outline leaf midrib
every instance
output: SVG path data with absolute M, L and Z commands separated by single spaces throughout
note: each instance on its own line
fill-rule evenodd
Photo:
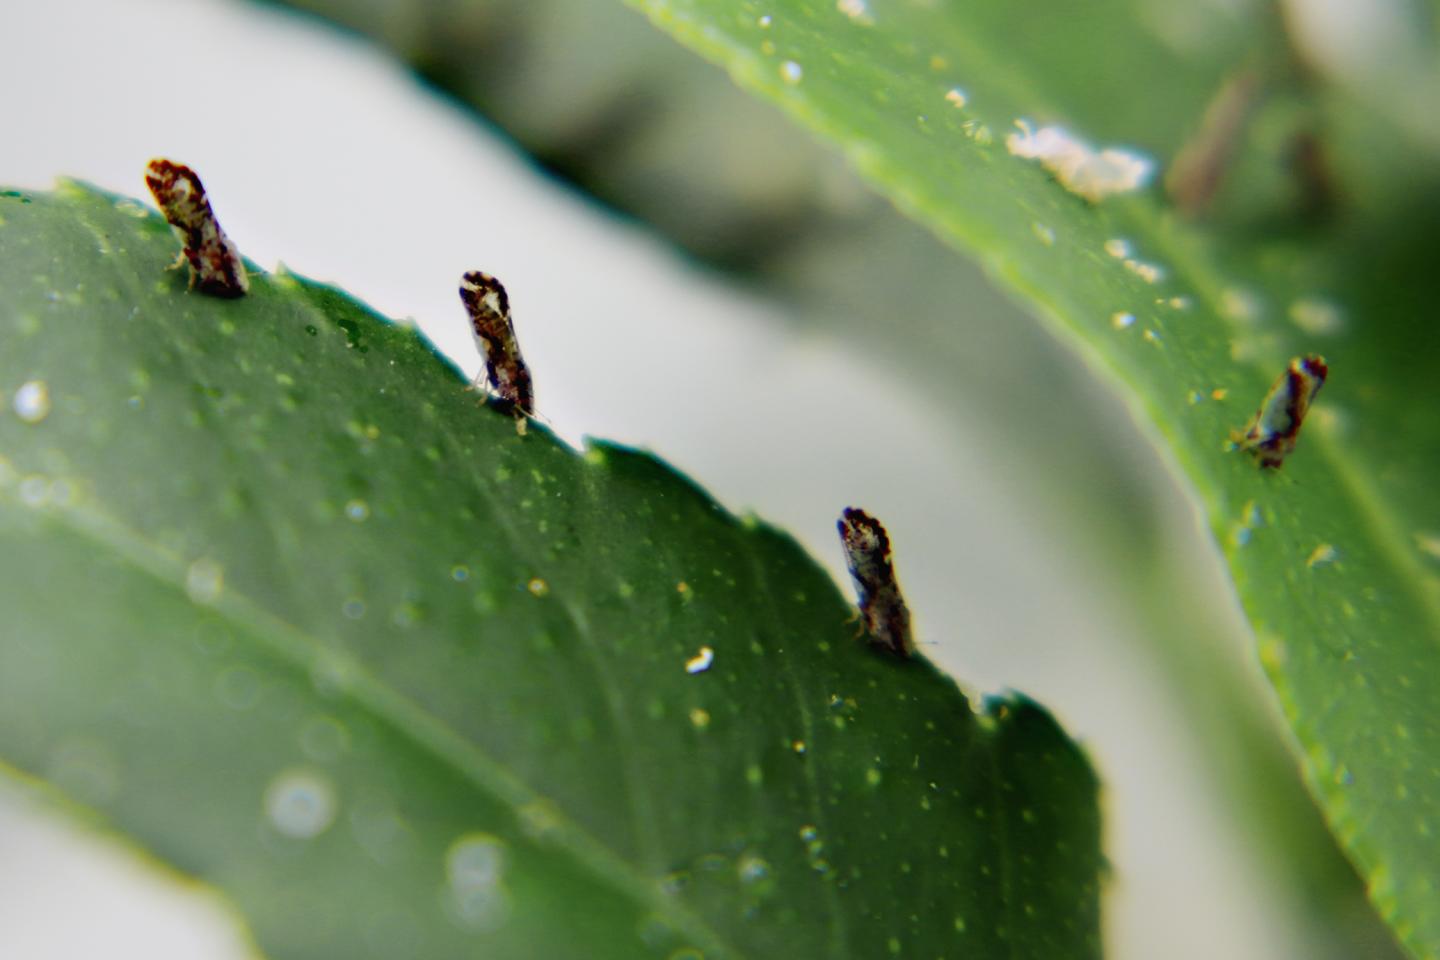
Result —
M 669 898 L 661 897 L 623 858 L 565 813 L 563 809 L 442 719 L 374 676 L 356 657 L 336 651 L 302 629 L 268 612 L 257 602 L 227 583 L 213 603 L 207 604 L 261 647 L 303 672 L 323 662 L 334 676 L 343 677 L 340 687 L 352 703 L 401 734 L 480 790 L 519 814 L 536 803 L 555 813 L 553 829 L 546 832 L 547 844 L 569 855 L 577 864 L 643 908 L 672 919 L 679 930 L 722 957 L 742 958 L 743 952 L 725 940 L 706 920 Z M 42 507 L 47 517 L 62 518 L 65 526 L 184 596 L 184 561 L 111 515 L 76 505 Z M 0 507 L 18 515 L 35 512 L 33 508 L 16 507 L 9 499 L 0 499 Z
M 298 665 L 304 665 L 303 649 L 309 646 L 333 666 L 343 667 L 347 696 L 449 765 L 444 740 L 471 755 L 493 780 L 457 763 L 454 767 L 475 785 L 516 810 L 537 801 L 558 812 L 561 807 L 530 786 L 440 718 L 380 681 L 354 658 L 324 644 L 304 630 L 266 611 L 258 602 L 227 584 L 213 607 L 256 635 L 260 642 Z M 679 921 L 676 926 L 706 946 L 707 953 L 740 958 L 742 951 L 727 942 L 703 918 L 652 892 L 652 886 L 623 857 L 569 817 L 557 817 L 558 845 L 595 875 L 611 883 L 636 902 Z M 70 526 L 106 543 L 168 586 L 183 582 L 184 563 L 116 518 L 97 511 L 85 511 Z M 620 754 L 632 818 L 631 828 L 643 855 L 658 864 L 663 857 L 656 836 L 644 826 L 658 822 L 630 752 L 622 745 Z M 559 597 L 560 605 L 576 633 L 618 732 L 631 730 L 619 705 L 614 679 L 597 654 L 587 620 L 568 597 Z M 514 555 L 523 563 L 531 558 L 472 458 L 461 456 L 473 488 L 491 505 L 492 518 Z M 839 956 L 851 956 L 845 912 L 834 887 L 826 884 L 831 944 Z M 741 550 L 756 590 L 769 610 L 772 622 L 781 622 L 771 579 L 764 576 L 752 551 Z M 782 670 L 792 691 L 805 739 L 813 741 L 814 723 L 789 660 L 782 658 Z M 289 296 L 291 306 L 304 316 L 297 322 L 331 325 L 331 317 L 306 296 Z M 805 765 L 810 819 L 823 831 L 826 820 L 819 799 L 818 779 L 811 765 Z M 440 421 L 445 438 L 456 450 L 463 450 L 467 441 L 447 418 Z M 576 479 L 593 501 L 597 497 L 592 472 L 582 470 Z M 81 208 L 76 218 L 98 238 L 105 234 Z M 143 292 L 139 276 L 120 277 L 134 297 Z M 183 350 L 179 359 L 196 378 L 205 374 Z M 251 262 L 252 283 L 267 283 L 272 276 Z M 292 639 L 290 643 L 267 643 L 267 628 Z M 363 696 L 351 686 L 351 677 L 375 695 Z M 215 419 L 223 428 L 232 422 L 224 416 Z M 149 549 L 149 562 L 139 554 Z M 226 443 L 227 454 L 236 447 Z

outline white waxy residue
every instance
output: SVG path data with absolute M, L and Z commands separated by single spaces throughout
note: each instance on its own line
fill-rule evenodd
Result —
M 1120 148 L 1095 149 L 1058 126 L 1047 126 L 1037 129 L 1024 119 L 1015 121 L 1017 131 L 1006 138 L 1007 148 L 1012 155 L 1039 161 L 1069 191 L 1094 202 L 1114 194 L 1128 192 L 1145 185 L 1154 170 L 1154 163 L 1150 159 L 1132 151 Z

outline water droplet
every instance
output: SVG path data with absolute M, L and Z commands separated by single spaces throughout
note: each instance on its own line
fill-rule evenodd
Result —
M 1261 310 L 1260 303 L 1256 295 L 1249 291 L 1236 288 L 1228 288 L 1222 292 L 1220 302 L 1221 313 L 1229 319 L 1245 322 L 1253 321 L 1259 317 Z
M 676 590 L 684 601 L 688 602 L 693 599 L 693 589 L 686 581 L 681 581 L 676 584 Z
M 1155 284 L 1161 281 L 1165 274 L 1163 268 L 1155 264 L 1131 258 L 1125 260 L 1123 264 L 1125 268 L 1148 283 Z
M 1159 334 L 1152 329 L 1146 329 L 1142 335 L 1143 339 L 1155 346 L 1163 349 L 1163 343 Z
M 266 789 L 264 796 L 264 809 L 271 826 L 282 835 L 296 839 L 310 839 L 324 832 L 333 822 L 337 807 L 334 789 L 329 780 L 316 772 L 305 770 L 288 770 L 277 776 Z
M 495 930 L 507 919 L 510 909 L 510 898 L 503 884 L 506 856 L 504 842 L 490 833 L 468 833 L 452 843 L 446 854 L 445 868 L 447 881 L 447 907 L 452 918 L 467 928 L 478 930 Z
M 807 751 L 807 746 L 805 741 L 797 739 L 792 742 L 791 746 L 793 751 L 798 755 L 804 755 Z
M 252 670 L 242 666 L 232 666 L 222 671 L 215 680 L 215 691 L 221 702 L 230 709 L 239 710 L 247 710 L 252 708 L 259 702 L 261 691 L 260 677 Z
M 1117 312 L 1111 315 L 1111 324 L 1114 329 L 1121 330 L 1128 328 L 1136 322 L 1136 318 L 1133 313 L 1125 312 Z
M 779 69 L 782 78 L 786 84 L 793 85 L 799 84 L 803 78 L 803 69 L 800 64 L 792 60 L 783 62 Z
M 505 845 L 501 839 L 491 834 L 476 832 L 466 834 L 451 844 L 446 854 L 446 874 L 448 883 L 455 888 L 493 888 L 501 882 L 505 864 Z
M 741 856 L 737 862 L 737 873 L 741 882 L 747 884 L 755 884 L 764 881 L 770 874 L 771 868 L 768 862 L 758 855 L 752 853 L 748 853 Z
M 1126 240 L 1122 238 L 1113 238 L 1106 241 L 1104 245 L 1105 252 L 1110 256 L 1117 259 L 1125 259 L 1129 257 L 1132 252 L 1131 244 Z
M 370 515 L 370 509 L 367 503 L 362 499 L 352 499 L 345 504 L 344 511 L 346 516 L 351 520 L 355 522 L 364 522 Z
M 867 770 L 865 775 L 866 783 L 872 787 L 878 787 L 882 781 L 883 775 L 879 769 L 872 767 Z
M 714 650 L 708 646 L 702 646 L 696 654 L 685 662 L 685 671 L 689 674 L 697 674 L 709 670 L 714 660 Z
M 33 424 L 43 421 L 51 410 L 51 401 L 47 383 L 39 380 L 31 380 L 23 384 L 14 394 L 12 404 L 15 413 L 22 421 Z
M 424 619 L 425 612 L 421 605 L 411 600 L 398 605 L 392 609 L 391 622 L 396 627 L 407 629 Z
M 1055 241 L 1055 233 L 1053 229 L 1048 226 L 1037 221 L 1032 223 L 1032 231 L 1038 240 L 1045 246 L 1049 247 L 1054 245 Z
M 464 565 L 457 565 L 452 568 L 450 574 L 453 581 L 460 582 L 467 581 L 470 575 L 470 571 L 468 567 Z
M 660 880 L 661 892 L 668 896 L 676 896 L 690 885 L 692 879 L 689 872 L 682 870 L 669 873 Z
M 689 720 L 696 729 L 704 730 L 709 726 L 711 719 L 710 714 L 705 710 L 701 708 L 693 708 L 689 713 Z
M 354 620 L 359 620 L 365 615 L 366 609 L 366 605 L 363 599 L 351 596 L 344 601 L 342 605 L 342 613 L 346 618 Z
M 764 778 L 762 768 L 758 765 L 752 764 L 746 767 L 745 778 L 747 783 L 752 786 L 758 786 L 762 785 Z
M 769 14 L 760 16 L 757 20 L 757 25 L 762 29 L 767 29 L 771 27 L 773 22 L 773 17 Z
M 968 96 L 960 87 L 953 87 L 945 93 L 945 100 L 958 109 L 966 106 L 968 102 Z
M 538 578 L 532 578 L 527 584 L 527 589 L 534 597 L 544 597 L 548 595 L 549 591 L 549 585 L 544 579 Z
M 993 133 L 987 125 L 977 120 L 972 119 L 965 121 L 961 126 L 961 131 L 978 145 L 987 146 L 993 142 Z
M 896 955 L 900 954 L 902 947 L 900 940 L 894 936 L 887 939 L 887 949 L 892 955 Z
M 1332 544 L 1322 543 L 1314 548 L 1306 560 L 1307 567 L 1311 568 L 1330 563 L 1336 560 L 1338 556 L 1338 552 Z
M 866 0 L 837 0 L 836 5 L 837 9 L 858 24 L 865 26 L 873 25 L 875 21 L 868 7 Z
M 211 604 L 217 600 L 223 590 L 223 568 L 215 562 L 206 558 L 202 558 L 192 562 L 187 571 L 185 586 L 187 594 L 194 604 Z
M 311 760 L 321 763 L 330 763 L 335 761 L 348 751 L 350 738 L 348 730 L 335 718 L 328 716 L 313 716 L 304 723 L 299 734 L 299 741 L 303 751 Z
M 524 805 L 519 812 L 519 818 L 522 829 L 532 839 L 543 839 L 556 831 L 560 825 L 560 816 L 554 806 L 545 800 L 536 800 Z
M 48 503 L 50 494 L 50 484 L 44 477 L 37 475 L 28 475 L 21 480 L 18 491 L 21 502 L 26 506 L 33 508 L 39 508 L 44 506 Z

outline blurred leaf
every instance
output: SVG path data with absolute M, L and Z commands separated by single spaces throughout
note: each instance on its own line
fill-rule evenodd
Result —
M 80 802 L 163 859 L 229 894 L 270 956 L 708 957 L 937 955 L 1098 957 L 1098 815 L 1091 769 L 1043 710 L 1016 695 L 975 714 L 953 683 L 924 662 L 902 663 L 865 651 L 833 582 L 787 538 L 753 521 L 738 521 L 653 457 L 598 443 L 576 455 L 536 424 L 521 438 L 510 419 L 484 409 L 418 333 L 383 321 L 337 292 L 288 275 L 253 275 L 250 296 L 229 302 L 186 293 L 167 227 L 137 204 L 67 185 L 56 195 L 5 193 L 0 199 L 0 387 L 13 402 L 0 430 L 0 758 Z M 686 662 L 708 646 L 714 665 L 690 675 Z
M 1045 20 L 1029 8 L 782 0 L 743 8 L 713 0 L 637 1 L 656 23 L 840 146 L 859 170 L 913 216 L 980 254 L 1002 280 L 1029 299 L 1088 359 L 1122 384 L 1193 486 L 1230 564 L 1266 666 L 1304 751 L 1305 771 L 1334 829 L 1367 878 L 1371 897 L 1405 943 L 1419 956 L 1440 956 L 1440 904 L 1435 885 L 1440 853 L 1440 729 L 1440 582 L 1433 565 L 1440 552 L 1440 500 L 1433 485 L 1440 459 L 1434 324 L 1415 321 L 1432 314 L 1437 290 L 1420 252 L 1434 248 L 1437 192 L 1426 171 L 1394 144 L 1338 105 L 1327 106 L 1339 192 L 1348 203 L 1322 231 L 1220 236 L 1182 224 L 1148 191 L 1092 204 L 1064 188 L 1050 172 L 1006 148 L 1015 120 L 1064 121 L 1096 145 L 1148 149 L 1168 143 L 1176 111 L 1163 50 L 1113 4 L 1114 18 L 1091 6 Z M 1224 450 L 1229 431 L 1244 424 L 1292 354 L 1322 350 L 1331 360 L 1332 379 L 1295 456 L 1282 472 L 1263 472 L 1247 457 Z M 1101 71 L 1095 57 L 1114 54 Z
M 995 466 L 1071 517 L 1097 518 L 1090 532 L 1145 536 L 1144 488 L 1114 464 L 1125 452 L 1083 430 L 1099 405 L 1089 382 L 1011 300 L 998 295 L 980 271 L 873 194 L 843 162 L 769 105 L 749 97 L 617 3 L 565 0 L 272 0 L 268 4 L 314 13 L 382 42 L 438 87 L 475 108 L 550 170 L 625 213 L 638 217 L 699 258 L 765 286 L 792 306 L 796 317 L 866 344 L 876 363 L 902 370 L 929 401 L 996 426 Z M 1037 451 L 1075 482 L 1070 488 L 1032 481 Z M 1210 75 L 1202 71 L 1192 98 L 1203 104 Z M 1123 505 L 1092 495 L 1126 490 Z

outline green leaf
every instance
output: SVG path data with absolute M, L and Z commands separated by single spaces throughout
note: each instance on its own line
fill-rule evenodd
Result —
M 333 290 L 287 275 L 254 274 L 249 296 L 228 302 L 186 292 L 168 227 L 137 204 L 66 185 L 57 195 L 7 193 L 0 200 L 0 386 L 13 403 L 0 428 L 0 759 L 47 783 L 175 867 L 226 892 L 270 956 L 723 957 L 762 956 L 1098 956 L 1098 816 L 1092 771 L 1045 712 L 1019 695 L 989 702 L 982 716 L 927 662 L 901 663 L 866 650 L 832 581 L 787 538 L 755 521 L 736 519 L 652 457 L 598 442 L 577 455 L 535 424 L 521 437 L 510 419 L 486 409 L 415 331 L 387 323 Z M 714 664 L 691 675 L 686 662 L 708 646 Z
M 1303 749 L 1305 773 L 1337 834 L 1368 880 L 1370 895 L 1404 942 L 1420 957 L 1440 957 L 1440 764 L 1440 579 L 1435 574 L 1440 510 L 1432 479 L 1440 466 L 1440 422 L 1432 358 L 1439 333 L 1428 321 L 1437 291 L 1422 251 L 1434 249 L 1437 189 L 1428 172 L 1339 101 L 1316 94 L 1341 205 L 1331 222 L 1310 231 L 1220 234 L 1183 223 L 1152 190 L 1091 203 L 1068 191 L 1045 168 L 1006 149 L 1014 121 L 1065 122 L 1094 143 L 1175 153 L 1205 100 L 1196 79 L 1124 3 L 1067 14 L 1054 5 L 837 4 L 824 0 L 786 0 L 742 6 L 710 0 L 635 1 L 660 26 L 841 147 L 863 174 L 911 215 L 984 258 L 991 269 L 1124 390 L 1192 487 L 1225 554 L 1287 717 Z M 1282 472 L 1266 472 L 1224 446 L 1231 430 L 1244 424 L 1291 355 L 1324 351 L 1333 374 L 1297 452 Z M 1266 56 L 1265 30 L 1236 23 L 1256 32 L 1255 55 Z M 959 107 L 945 96 L 958 86 L 966 95 Z

